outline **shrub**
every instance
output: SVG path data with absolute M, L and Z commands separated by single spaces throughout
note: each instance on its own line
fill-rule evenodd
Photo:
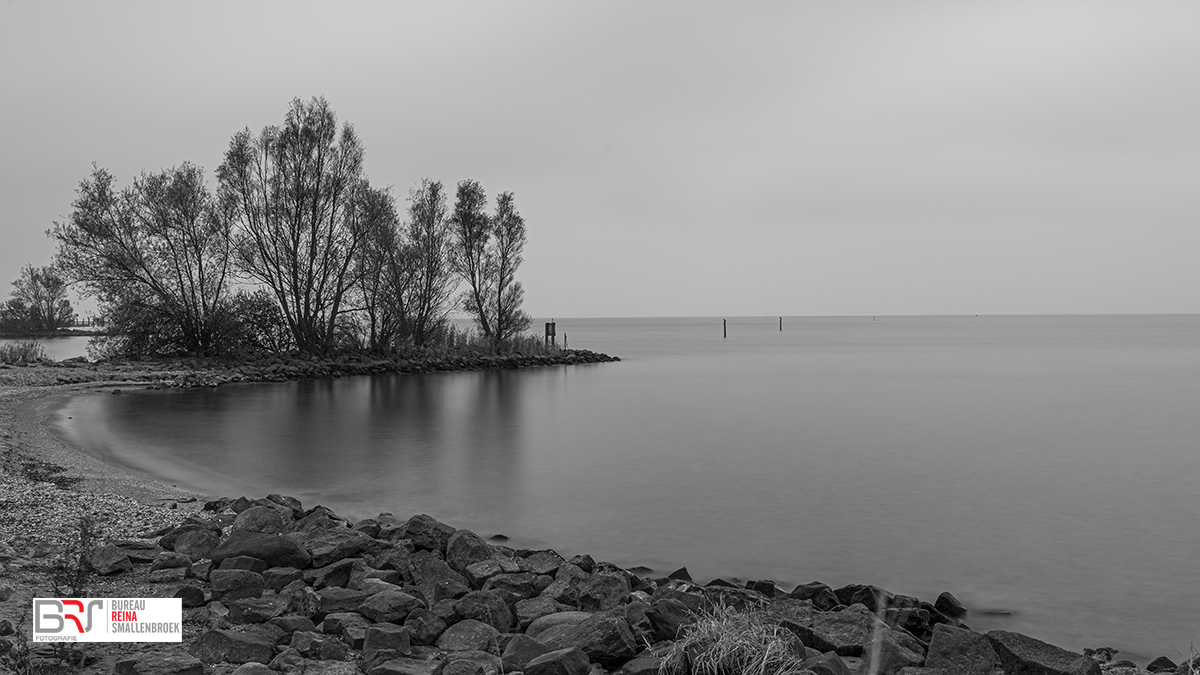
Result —
M 0 344 L 0 362 L 11 364 L 26 362 L 32 362 L 47 359 L 42 344 L 34 341 L 24 341 L 22 342 Z

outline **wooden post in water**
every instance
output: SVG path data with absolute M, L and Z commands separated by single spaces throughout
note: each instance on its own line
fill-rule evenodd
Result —
M 727 320 L 723 318 L 723 338 L 727 338 Z
M 779 331 L 782 332 L 782 317 L 779 317 Z

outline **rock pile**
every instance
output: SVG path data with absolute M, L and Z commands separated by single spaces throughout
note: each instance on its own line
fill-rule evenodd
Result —
M 948 592 L 931 603 L 863 584 L 834 589 L 817 581 L 785 592 L 772 581 L 693 583 L 685 568 L 663 578 L 649 578 L 581 554 L 567 560 L 552 550 L 512 549 L 420 514 L 401 521 L 387 514 L 352 524 L 322 506 L 304 510 L 297 499 L 273 494 L 263 499 L 222 499 L 207 503 L 204 512 L 156 533 L 157 545 L 115 541 L 95 553 L 93 565 L 100 574 L 145 573 L 185 606 L 186 652 L 148 654 L 116 664 L 121 675 L 169 675 L 235 672 L 239 675 L 473 675 L 521 673 L 528 675 L 657 674 L 666 651 L 705 611 L 721 606 L 757 611 L 785 632 L 787 647 L 818 675 L 866 672 L 864 662 L 873 658 L 881 675 L 1025 674 L 1101 675 L 1099 660 L 1007 631 L 973 632 L 962 620 L 967 610 Z

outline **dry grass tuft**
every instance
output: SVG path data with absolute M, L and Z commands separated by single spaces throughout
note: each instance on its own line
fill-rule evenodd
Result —
M 32 341 L 17 342 L 0 344 L 0 363 L 10 364 L 23 363 L 33 363 L 46 358 L 45 352 L 41 343 Z
M 725 605 L 720 605 L 704 612 L 697 620 L 686 628 L 684 634 L 664 656 L 660 670 L 661 675 L 795 675 L 805 670 L 803 653 L 794 652 L 795 638 L 789 631 L 773 624 L 758 610 L 737 610 Z

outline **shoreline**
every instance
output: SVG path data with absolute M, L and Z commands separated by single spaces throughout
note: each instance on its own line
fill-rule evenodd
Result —
M 166 371 L 151 369 L 109 371 L 98 367 L 93 372 L 98 379 L 63 384 L 47 382 L 56 369 L 32 367 L 21 372 L 42 380 L 44 384 L 10 384 L 3 379 L 12 371 L 0 371 L 0 475 L 0 502 L 10 509 L 18 499 L 15 511 L 0 519 L 0 542 L 13 541 L 13 549 L 32 544 L 64 545 L 61 535 L 82 512 L 100 513 L 105 537 L 115 539 L 144 539 L 146 534 L 200 514 L 206 500 L 215 500 L 217 496 L 196 493 L 118 465 L 109 464 L 71 445 L 56 427 L 55 416 L 74 395 L 133 386 L 208 386 L 185 376 L 182 380 Z M 17 580 L 15 596 L 0 604 L 0 617 L 17 625 L 18 615 L 38 593 L 33 584 L 40 562 L 54 553 L 15 555 L 0 548 L 0 576 Z M 157 595 L 162 589 L 125 574 L 124 578 L 104 577 L 94 580 L 110 595 Z M 154 647 L 136 644 L 108 648 L 110 659 Z M 1148 672 L 1142 669 L 1104 668 L 1105 672 L 1127 674 Z

